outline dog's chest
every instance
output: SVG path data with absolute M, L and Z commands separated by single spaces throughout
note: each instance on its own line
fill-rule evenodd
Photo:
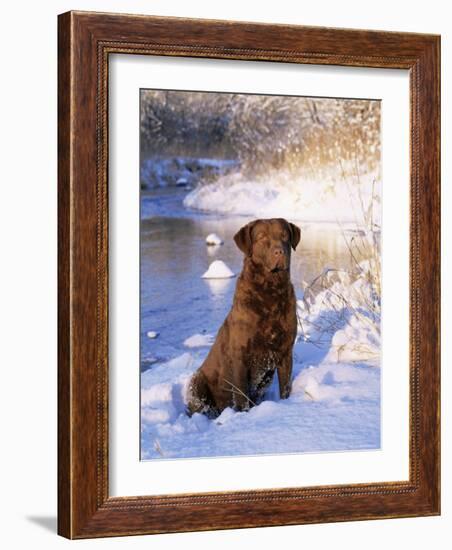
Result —
M 255 340 L 255 353 L 264 355 L 266 363 L 274 360 L 275 353 L 287 347 L 287 343 L 290 339 L 291 331 L 286 317 L 282 317 L 263 321 L 258 328 Z

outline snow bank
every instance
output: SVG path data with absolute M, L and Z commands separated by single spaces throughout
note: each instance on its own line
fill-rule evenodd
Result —
M 141 186 L 149 189 L 159 187 L 175 186 L 186 187 L 191 187 L 197 184 L 200 180 L 209 181 L 228 173 L 237 166 L 237 161 L 233 160 L 200 158 L 180 157 L 175 157 L 165 158 L 156 157 L 143 160 L 141 164 L 140 174 Z
M 231 278 L 236 276 L 230 269 L 223 261 L 219 260 L 215 260 L 215 261 L 211 263 L 208 269 L 202 276 L 202 278 L 207 279 L 218 279 Z
M 250 455 L 256 454 L 327 451 L 380 448 L 379 413 L 379 369 L 338 364 L 325 364 L 305 368 L 299 361 L 295 365 L 296 374 L 291 395 L 287 400 L 268 399 L 247 412 L 238 412 L 227 407 L 218 418 L 211 420 L 196 412 L 190 419 L 185 412 L 187 386 L 191 375 L 202 362 L 203 356 L 190 355 L 190 360 L 185 355 L 178 358 L 178 362 L 185 365 L 183 374 L 169 362 L 156 371 L 151 369 L 142 375 L 142 401 L 141 430 L 142 459 Z M 176 379 L 172 382 L 158 382 L 160 377 L 173 371 Z M 276 376 L 273 383 L 277 386 Z
M 379 186 L 374 173 L 361 176 L 359 180 L 344 181 L 327 178 L 320 180 L 279 172 L 270 174 L 266 180 L 247 180 L 238 173 L 226 175 L 207 185 L 200 185 L 190 192 L 183 201 L 187 208 L 224 214 L 246 215 L 256 217 L 280 217 L 308 222 L 317 222 L 322 221 L 348 223 L 359 225 L 368 225 L 370 220 L 380 225 Z

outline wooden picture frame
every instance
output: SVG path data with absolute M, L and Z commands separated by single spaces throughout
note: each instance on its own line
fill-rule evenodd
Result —
M 59 16 L 58 60 L 58 233 L 58 464 L 58 531 L 63 537 L 79 538 L 156 533 L 435 515 L 440 513 L 440 153 L 440 38 L 434 35 L 338 29 L 80 12 L 69 12 Z M 366 67 L 408 69 L 410 76 L 411 135 L 410 230 L 410 446 L 409 481 L 280 489 L 136 497 L 110 497 L 108 487 L 108 153 L 108 65 L 110 53 L 198 57 Z

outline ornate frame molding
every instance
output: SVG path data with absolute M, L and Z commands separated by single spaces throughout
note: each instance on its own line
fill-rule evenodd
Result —
M 439 210 L 440 206 L 439 129 L 439 36 L 275 25 L 79 12 L 70 12 L 59 16 L 59 204 L 59 387 L 59 484 L 58 531 L 64 536 L 73 538 L 321 522 L 439 514 L 439 289 Z M 108 497 L 108 60 L 110 54 L 162 55 L 406 69 L 410 71 L 411 133 L 410 317 L 410 481 L 368 484 L 140 497 Z

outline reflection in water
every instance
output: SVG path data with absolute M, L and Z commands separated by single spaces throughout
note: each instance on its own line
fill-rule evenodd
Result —
M 217 255 L 219 255 L 221 251 L 221 246 L 217 245 L 218 246 L 207 246 L 206 249 L 209 256 L 214 257 Z
M 160 196 L 148 194 L 142 197 L 142 219 L 141 228 L 141 326 L 142 358 L 156 357 L 165 358 L 186 350 L 183 345 L 184 340 L 195 333 L 216 333 L 231 306 L 237 278 L 229 279 L 200 279 L 214 259 L 223 260 L 234 273 L 240 273 L 243 257 L 233 241 L 234 234 L 252 218 L 244 217 L 223 217 L 190 212 L 183 208 L 181 191 L 170 193 L 166 191 L 164 204 L 159 203 Z M 301 229 L 301 242 L 292 256 L 291 276 L 297 295 L 302 296 L 303 283 L 310 282 L 326 268 L 347 269 L 351 268 L 351 260 L 342 231 L 332 224 L 305 224 L 297 222 Z M 210 233 L 216 233 L 225 241 L 223 246 L 206 246 L 205 237 Z M 159 331 L 160 335 L 155 341 L 145 337 L 149 330 Z M 150 364 L 142 359 L 142 368 Z
M 229 287 L 233 278 L 225 278 L 223 279 L 205 279 L 205 283 L 208 285 L 211 292 L 214 298 L 219 299 L 223 299 L 227 293 Z

